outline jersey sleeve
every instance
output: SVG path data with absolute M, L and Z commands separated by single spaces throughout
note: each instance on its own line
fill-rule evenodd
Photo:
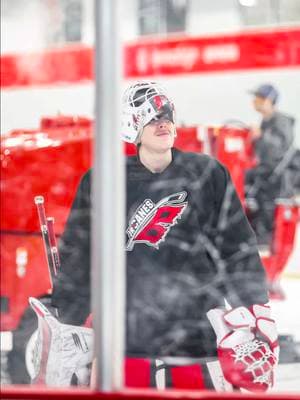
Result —
M 246 216 L 228 171 L 223 165 L 216 161 L 216 167 L 213 169 L 211 182 L 214 202 L 214 210 L 210 233 L 213 246 L 218 256 L 214 257 L 217 268 L 224 292 L 224 296 L 231 306 L 235 307 L 241 305 L 249 306 L 255 303 L 265 303 L 268 301 L 265 271 L 259 256 L 256 238 Z
M 52 305 L 58 308 L 60 318 L 63 322 L 71 324 L 82 324 L 89 313 L 90 307 L 90 170 L 82 179 L 79 185 L 63 234 L 60 239 L 59 244 L 59 251 L 61 263 L 61 268 L 54 280 L 54 284 L 52 298 Z

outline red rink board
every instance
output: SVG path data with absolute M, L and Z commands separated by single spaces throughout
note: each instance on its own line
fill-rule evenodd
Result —
M 227 400 L 283 400 L 299 400 L 299 395 L 295 394 L 270 394 L 260 393 L 254 394 L 242 393 L 220 393 L 204 391 L 182 391 L 168 390 L 163 392 L 154 390 L 125 390 L 121 392 L 104 393 L 90 390 L 75 389 L 56 389 L 34 388 L 26 386 L 21 386 L 17 387 L 6 387 L 1 389 L 1 398 L 4 400 L 12 399 L 33 400 L 82 400 L 86 399 L 105 400 L 155 400 L 218 400 L 222 399 Z
M 249 32 L 230 35 L 199 37 L 190 37 L 180 36 L 169 39 L 150 39 L 127 44 L 124 48 L 124 66 L 123 70 L 125 78 L 142 78 L 146 76 L 161 75 L 172 75 L 196 73 L 205 73 L 221 71 L 292 67 L 300 67 L 300 29 L 291 28 L 272 31 Z M 64 48 L 48 50 L 41 53 L 37 53 L 2 55 L 1 60 L 1 88 L 8 88 L 37 85 L 47 85 L 59 83 L 76 83 L 93 80 L 93 49 L 85 46 L 69 46 Z

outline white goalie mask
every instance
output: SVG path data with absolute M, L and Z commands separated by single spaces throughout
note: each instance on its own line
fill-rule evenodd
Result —
M 127 142 L 132 143 L 138 143 L 143 129 L 151 120 L 156 119 L 165 118 L 175 124 L 175 114 L 173 102 L 170 99 L 166 94 L 163 88 L 154 82 L 137 82 L 129 87 L 124 94 L 122 104 L 122 139 Z

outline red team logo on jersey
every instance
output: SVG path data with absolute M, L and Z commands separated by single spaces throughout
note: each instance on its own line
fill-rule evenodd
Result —
M 169 195 L 161 200 L 156 204 L 149 199 L 147 199 L 138 207 L 130 221 L 126 232 L 129 238 L 125 249 L 131 251 L 136 243 L 144 243 L 157 249 L 159 248 L 159 244 L 164 240 L 171 227 L 175 225 L 185 209 L 188 203 L 184 201 L 187 195 L 185 191 Z

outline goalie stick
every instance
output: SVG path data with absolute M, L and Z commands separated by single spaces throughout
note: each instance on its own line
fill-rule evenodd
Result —
M 55 235 L 54 230 L 54 217 L 48 217 L 47 219 L 44 204 L 44 196 L 36 196 L 34 199 L 37 209 L 39 220 L 44 246 L 51 284 L 51 287 L 53 287 L 53 279 L 57 274 L 58 270 L 60 267 L 60 262 L 57 244 Z
M 44 204 L 44 196 L 36 196 L 34 199 L 37 209 L 44 247 L 47 262 L 49 273 L 51 288 L 53 290 L 53 280 L 57 273 L 60 266 L 59 254 L 54 231 L 54 217 L 48 217 L 47 219 Z M 58 309 L 54 309 L 55 315 L 58 318 Z
M 55 275 L 57 274 L 57 273 L 60 268 L 60 262 L 58 248 L 56 240 L 56 238 L 54 230 L 54 218 L 52 217 L 47 217 L 47 225 L 49 237 L 50 247 L 50 249 L 52 257 L 53 267 Z

